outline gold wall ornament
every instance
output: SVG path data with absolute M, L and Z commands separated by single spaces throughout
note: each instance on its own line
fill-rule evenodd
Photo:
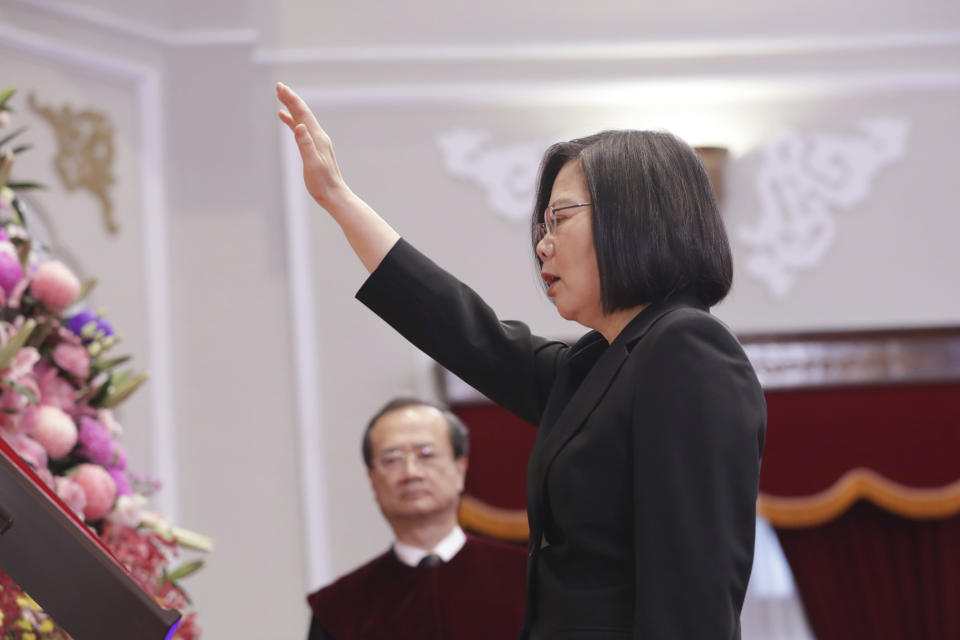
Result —
M 117 234 L 118 226 L 113 213 L 113 203 L 109 194 L 109 187 L 115 182 L 112 170 L 114 157 L 113 126 L 105 114 L 91 110 L 75 111 L 71 106 L 66 104 L 58 110 L 52 107 L 39 105 L 32 92 L 28 97 L 29 106 L 33 111 L 47 120 L 53 128 L 58 142 L 58 150 L 54 160 L 54 166 L 65 188 L 70 191 L 80 188 L 90 191 L 101 204 L 105 226 L 110 234 Z

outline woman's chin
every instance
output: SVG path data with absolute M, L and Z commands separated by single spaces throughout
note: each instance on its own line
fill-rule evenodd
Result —
M 570 321 L 576 321 L 575 312 L 574 314 L 573 310 L 566 307 L 561 304 L 557 304 L 556 300 L 554 300 L 554 304 L 556 308 L 559 315 L 564 319 Z

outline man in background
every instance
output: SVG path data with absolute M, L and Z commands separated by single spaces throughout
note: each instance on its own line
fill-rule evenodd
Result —
M 457 512 L 468 463 L 469 439 L 465 425 L 449 411 L 418 399 L 400 398 L 387 403 L 370 421 L 363 436 L 363 457 L 376 500 L 396 539 L 388 551 L 307 598 L 313 612 L 309 640 L 368 640 L 391 639 L 432 640 L 513 639 L 519 634 L 523 622 L 526 555 L 525 548 L 466 535 L 458 525 Z

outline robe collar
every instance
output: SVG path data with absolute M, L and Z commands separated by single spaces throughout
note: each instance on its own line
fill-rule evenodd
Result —
M 440 557 L 443 562 L 449 562 L 463 547 L 467 540 L 464 532 L 459 526 L 455 526 L 448 535 L 441 540 L 433 549 L 423 549 L 397 541 L 394 542 L 392 548 L 395 556 L 401 563 L 411 567 L 416 567 L 423 558 L 432 553 Z

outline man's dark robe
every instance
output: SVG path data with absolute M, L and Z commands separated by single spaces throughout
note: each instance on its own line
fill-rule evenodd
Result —
M 475 640 L 515 639 L 519 633 L 523 622 L 526 567 L 526 552 L 522 547 L 487 540 L 468 535 L 463 548 L 449 561 L 430 566 L 410 567 L 400 562 L 391 550 L 308 597 L 313 614 L 309 640 Z

